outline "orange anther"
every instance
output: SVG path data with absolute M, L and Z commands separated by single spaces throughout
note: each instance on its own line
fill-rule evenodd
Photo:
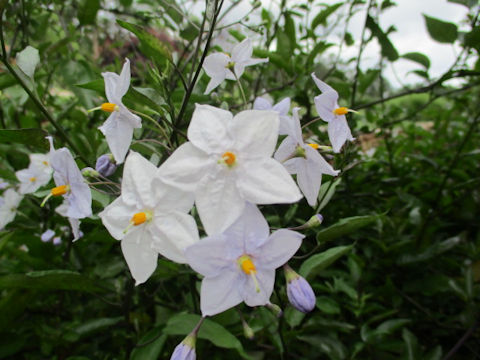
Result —
M 35 182 L 36 181 L 36 177 L 32 177 L 28 180 L 31 182 Z
M 234 153 L 227 151 L 222 156 L 222 158 L 227 165 L 230 166 L 234 165 L 235 161 L 236 161 L 236 157 Z
M 241 262 L 240 264 L 242 269 L 245 274 L 249 275 L 253 272 L 256 272 L 256 268 L 251 259 L 247 257 L 245 257 Z
M 319 148 L 319 145 L 314 143 L 308 143 L 310 144 L 306 144 L 316 150 Z
M 344 107 L 340 107 L 334 110 L 333 111 L 334 114 L 337 115 L 344 115 L 348 113 L 348 108 Z
M 135 213 L 131 219 L 131 223 L 136 226 L 142 224 L 147 221 L 147 214 L 144 212 L 138 212 L 140 213 Z
M 100 109 L 107 112 L 111 112 L 110 113 L 116 110 L 117 110 L 118 106 L 116 104 L 110 103 L 103 103 L 100 108 L 102 108 Z
M 51 190 L 51 195 L 54 196 L 59 196 L 63 195 L 67 193 L 69 189 L 69 186 L 67 185 L 62 185 L 55 187 L 52 189 Z

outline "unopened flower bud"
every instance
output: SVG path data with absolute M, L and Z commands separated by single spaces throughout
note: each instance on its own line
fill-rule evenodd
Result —
M 170 360 L 195 360 L 196 358 L 195 346 L 196 340 L 196 334 L 191 333 L 175 348 Z
M 117 166 L 112 155 L 110 154 L 104 154 L 99 157 L 96 162 L 96 169 L 99 173 L 105 177 L 108 177 L 112 175 L 115 171 L 117 167 Z
M 277 305 L 269 302 L 265 306 L 278 318 L 282 317 L 283 316 L 283 312 L 281 308 Z
M 300 311 L 304 313 L 308 313 L 314 309 L 316 303 L 316 299 L 313 290 L 308 282 L 287 265 L 284 265 L 284 270 L 287 283 L 287 294 L 289 301 L 293 307 Z
M 250 340 L 253 340 L 255 336 L 254 333 L 253 329 L 250 327 L 246 321 L 242 319 L 242 323 L 244 334 L 245 337 Z
M 99 176 L 99 172 L 94 169 L 90 167 L 87 167 L 81 170 L 83 176 L 88 177 L 97 177 Z
M 59 236 L 55 236 L 57 237 L 54 237 L 52 241 L 53 243 L 53 245 L 57 246 L 61 244 L 61 238 Z
M 312 229 L 317 227 L 321 225 L 323 221 L 323 217 L 321 214 L 318 214 L 314 215 L 304 224 L 300 226 L 296 227 L 290 228 L 290 230 L 299 230 Z

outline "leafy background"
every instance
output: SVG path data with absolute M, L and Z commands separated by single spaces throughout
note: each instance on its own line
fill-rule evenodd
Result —
M 480 274 L 479 191 L 479 124 L 480 27 L 476 1 L 454 0 L 470 11 L 462 23 L 465 32 L 449 20 L 424 16 L 425 28 L 433 40 L 460 48 L 456 62 L 439 77 L 429 75 L 430 58 L 419 52 L 400 54 L 388 37 L 394 29 L 379 26 L 383 12 L 397 5 L 392 1 L 366 1 L 352 0 L 325 6 L 315 1 L 281 2 L 279 12 L 272 12 L 255 2 L 250 11 L 260 16 L 260 24 L 252 24 L 242 17 L 229 33 L 239 41 L 248 34 L 256 39 L 254 56 L 269 57 L 270 63 L 249 68 L 241 80 L 249 101 L 267 92 L 277 102 L 288 95 L 301 110 L 304 135 L 328 145 L 325 124 L 318 120 L 312 98 L 319 93 L 309 77 L 313 71 L 338 91 L 343 104 L 360 112 L 348 118 L 356 140 L 339 155 L 323 154 L 343 171 L 338 179 L 324 178 L 317 209 L 311 209 L 304 200 L 296 205 L 266 206 L 262 208 L 272 228 L 300 225 L 319 210 L 325 219 L 321 229 L 308 231 L 306 240 L 290 264 L 309 280 L 318 298 L 314 312 L 304 315 L 288 305 L 283 274 L 278 271 L 276 289 L 271 299 L 285 311 L 281 319 L 265 308 L 252 309 L 243 305 L 206 320 L 199 334 L 197 356 L 204 359 L 471 359 L 480 358 L 478 307 Z M 223 12 L 235 11 L 238 2 L 208 1 L 206 15 L 188 13 L 192 1 L 172 0 L 80 0 L 1 0 L 3 48 L 0 71 L 0 177 L 15 184 L 15 172 L 28 166 L 28 153 L 48 151 L 45 134 L 53 134 L 57 146 L 69 146 L 81 167 L 93 165 L 97 157 L 109 150 L 97 127 L 105 120 L 105 113 L 85 111 L 104 102 L 102 71 L 119 71 L 126 56 L 132 61 L 133 84 L 124 100 L 127 106 L 151 115 L 153 122 L 145 120 L 143 129 L 136 131 L 132 148 L 159 165 L 182 141 L 196 101 L 241 111 L 243 104 L 237 83 L 227 82 L 211 96 L 202 95 L 208 80 L 198 67 L 206 50 L 221 50 L 208 43 L 213 23 L 221 21 Z M 82 221 L 83 238 L 72 245 L 65 221 L 53 211 L 59 202 L 49 202 L 45 208 L 38 207 L 46 191 L 41 190 L 23 200 L 15 221 L 0 233 L 0 359 L 168 359 L 174 348 L 199 320 L 199 277 L 188 267 L 160 259 L 156 272 L 146 284 L 135 288 L 117 243 L 107 232 L 96 215 Z M 417 63 L 418 83 L 404 88 L 393 88 L 384 75 L 385 66 L 402 58 Z M 331 43 L 318 34 L 336 23 L 339 16 L 346 21 L 359 11 L 366 15 L 361 38 L 346 31 L 339 43 Z M 95 215 L 119 193 L 116 186 L 92 185 Z M 362 52 L 369 42 L 377 42 L 381 50 L 375 66 L 361 67 Z M 19 53 L 28 46 L 38 49 L 39 65 L 29 75 Z M 41 242 L 40 234 L 49 228 L 64 232 L 61 246 Z M 342 57 L 342 48 L 354 47 L 359 55 L 351 59 Z M 255 331 L 255 340 L 247 340 L 243 334 L 243 322 Z M 118 183 L 122 172 L 119 168 L 111 181 Z M 337 57 L 326 56 L 327 49 L 338 51 Z M 202 29 L 202 41 L 198 47 L 197 38 Z M 34 51 L 25 58 L 35 61 Z

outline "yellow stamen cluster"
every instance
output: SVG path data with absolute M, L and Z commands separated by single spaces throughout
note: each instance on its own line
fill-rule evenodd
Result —
M 257 271 L 255 266 L 250 256 L 246 255 L 242 255 L 242 256 L 238 258 L 237 262 L 240 268 L 245 274 L 250 276 L 252 279 L 254 283 L 256 291 L 258 294 L 260 292 L 260 288 L 256 275 Z
M 144 212 L 140 212 L 134 214 L 130 221 L 135 226 L 137 226 L 144 223 L 146 220 L 147 222 L 147 214 Z
M 231 167 L 232 166 L 234 165 L 236 161 L 236 157 L 235 154 L 229 151 L 226 151 L 222 156 L 220 162 L 222 162 Z
M 31 182 L 35 182 L 36 181 L 36 177 L 32 177 L 28 180 Z
M 47 166 L 50 164 L 46 161 L 41 162 L 46 166 Z
M 349 109 L 345 107 L 340 107 L 334 110 L 333 111 L 334 114 L 337 115 L 344 115 L 348 113 Z
M 119 107 L 115 104 L 111 103 L 104 103 L 100 106 L 101 110 L 102 110 L 106 112 L 110 112 L 110 113 L 117 110 L 118 108 Z
M 56 187 L 55 186 L 52 190 L 51 188 L 51 195 L 54 196 L 58 196 L 65 195 L 69 190 L 69 186 L 67 185 L 61 185 Z
M 306 144 L 316 150 L 319 148 L 319 145 L 314 143 L 308 143 L 310 144 Z

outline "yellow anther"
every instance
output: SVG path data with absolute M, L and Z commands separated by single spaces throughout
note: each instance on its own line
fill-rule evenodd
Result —
M 47 166 L 50 164 L 46 161 L 41 162 L 46 166 Z
M 135 214 L 134 214 L 130 221 L 132 222 L 134 226 L 137 226 L 144 223 L 146 220 L 147 222 L 147 214 L 144 212 L 140 212 Z
M 344 115 L 348 113 L 349 111 L 349 109 L 345 107 L 340 107 L 334 110 L 333 111 L 334 114 L 337 115 Z
M 66 194 L 69 190 L 69 186 L 67 185 L 61 185 L 56 187 L 55 186 L 52 190 L 51 188 L 51 195 L 54 196 L 60 196 Z
M 36 177 L 32 177 L 28 180 L 31 182 L 35 182 L 36 181 Z
M 256 272 L 256 268 L 250 258 L 245 258 L 241 263 L 241 267 L 244 273 L 248 275 L 249 275 L 253 272 Z
M 222 155 L 222 159 L 225 164 L 229 166 L 233 166 L 235 164 L 236 158 L 235 154 L 231 152 L 227 151 Z
M 308 143 L 310 144 L 306 144 L 316 150 L 319 148 L 319 145 L 314 143 Z
M 100 107 L 102 111 L 110 112 L 110 113 L 118 109 L 118 106 L 116 104 L 110 103 L 103 103 Z

